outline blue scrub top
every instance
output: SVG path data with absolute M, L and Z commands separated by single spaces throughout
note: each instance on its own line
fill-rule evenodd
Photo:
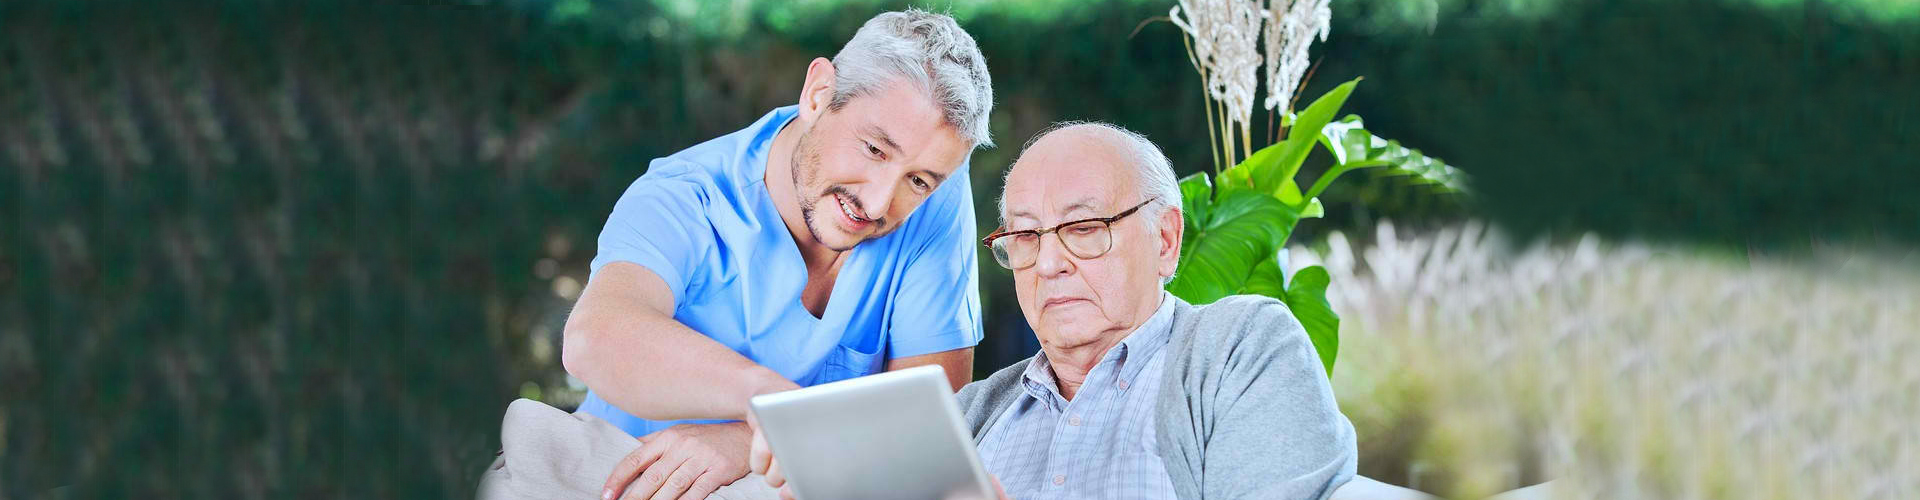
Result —
M 886 360 L 974 346 L 982 339 L 975 253 L 976 228 L 966 162 L 891 234 L 857 245 L 843 261 L 822 318 L 815 318 L 799 301 L 808 276 L 796 243 L 777 212 L 763 179 L 769 148 L 778 131 L 797 115 L 794 105 L 774 110 L 746 128 L 654 161 L 618 200 L 599 237 L 598 252 L 591 265 L 594 274 L 610 262 L 629 262 L 644 266 L 662 278 L 675 295 L 675 320 L 805 387 L 880 372 Z M 628 414 L 589 391 L 579 410 L 603 419 L 638 437 L 681 423 L 708 423 L 714 420 L 648 421 Z

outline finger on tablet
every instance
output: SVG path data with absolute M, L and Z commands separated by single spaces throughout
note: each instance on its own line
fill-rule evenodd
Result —
M 748 460 L 749 470 L 755 473 L 765 474 L 772 463 L 773 457 L 764 436 L 756 426 L 754 429 Z
M 788 482 L 778 461 L 776 459 L 770 466 L 764 477 L 767 484 L 772 487 L 778 488 L 782 487 Z

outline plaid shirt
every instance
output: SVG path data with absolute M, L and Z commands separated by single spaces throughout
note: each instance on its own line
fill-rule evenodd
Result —
M 1171 499 L 1176 495 L 1158 449 L 1154 412 L 1165 362 L 1162 353 L 1171 335 L 1173 301 L 1163 294 L 1160 307 L 1150 318 L 1102 357 L 1071 402 L 1059 395 L 1056 380 L 1043 350 L 1027 367 L 1022 382 L 1026 394 L 1015 401 L 980 441 L 979 450 L 984 467 L 1001 481 L 1010 497 L 1024 500 L 1080 498 L 1099 499 Z

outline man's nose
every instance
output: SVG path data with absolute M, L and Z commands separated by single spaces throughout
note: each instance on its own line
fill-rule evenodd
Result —
M 1042 277 L 1052 277 L 1070 274 L 1076 269 L 1072 257 L 1057 233 L 1049 233 L 1039 238 L 1034 270 Z
M 885 173 L 876 173 L 865 179 L 864 186 L 860 187 L 858 192 L 862 204 L 861 208 L 867 218 L 872 219 L 878 219 L 886 216 L 897 191 L 897 183 L 888 181 Z

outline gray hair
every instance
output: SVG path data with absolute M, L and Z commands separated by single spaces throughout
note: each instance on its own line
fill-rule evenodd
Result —
M 993 92 L 985 60 L 972 37 L 949 16 L 913 9 L 884 13 L 869 19 L 831 60 L 837 73 L 829 109 L 837 111 L 853 98 L 870 94 L 898 78 L 916 84 L 930 95 L 942 110 L 945 121 L 976 147 L 992 147 L 988 117 L 992 107 Z
M 1028 150 L 1042 138 L 1068 128 L 1089 127 L 1117 135 L 1129 150 L 1127 157 L 1133 160 L 1128 162 L 1135 174 L 1135 179 L 1143 198 L 1153 199 L 1136 215 L 1143 218 L 1147 228 L 1154 233 L 1160 230 L 1160 219 L 1169 209 L 1183 206 L 1183 197 L 1176 175 L 1169 160 L 1157 146 L 1143 135 L 1113 124 L 1094 121 L 1062 121 L 1053 124 L 1036 134 L 1023 145 L 1019 156 L 1024 156 Z M 1004 190 L 1005 183 L 1003 178 L 1003 191 L 998 201 L 999 220 L 1002 226 L 1006 224 L 1007 215 Z M 1170 275 L 1163 282 L 1172 280 Z M 1009 167 L 1007 175 L 1013 171 Z

